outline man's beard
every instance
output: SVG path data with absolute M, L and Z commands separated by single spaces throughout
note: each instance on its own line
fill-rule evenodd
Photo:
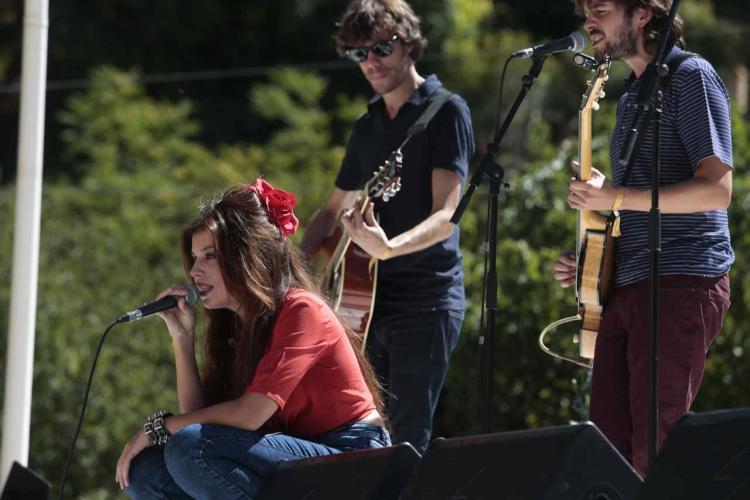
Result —
M 603 48 L 596 51 L 595 55 L 599 59 L 606 55 L 613 59 L 623 59 L 637 54 L 637 36 L 630 23 L 626 23 L 621 31 L 617 33 L 614 42 L 607 42 Z

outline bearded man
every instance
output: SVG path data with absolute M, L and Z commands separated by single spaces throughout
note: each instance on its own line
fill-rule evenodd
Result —
M 732 192 L 732 160 L 731 121 L 727 89 L 711 65 L 702 57 L 685 57 L 681 19 L 676 18 L 671 30 L 666 62 L 681 60 L 663 91 L 663 114 L 659 131 L 661 235 L 661 253 L 659 257 L 659 446 L 678 420 L 691 406 L 702 380 L 707 350 L 717 335 L 730 302 L 728 271 L 734 259 L 726 215 Z M 618 164 L 636 108 L 635 103 L 645 70 L 652 61 L 659 42 L 659 28 L 668 16 L 671 0 L 576 0 L 577 11 L 585 16 L 585 26 L 597 57 L 607 56 L 625 62 L 632 71 L 625 93 L 618 101 L 616 127 L 612 137 L 610 155 L 614 169 L 612 182 L 596 170 L 591 181 L 570 180 L 567 203 L 575 209 L 607 210 L 620 208 L 621 236 L 617 239 L 615 286 L 606 305 L 596 343 L 591 394 L 590 418 L 643 476 L 648 468 L 650 300 L 648 225 L 651 202 L 650 184 L 652 168 L 653 124 L 641 131 L 642 142 L 628 177 L 624 167 Z M 555 277 L 564 287 L 575 283 L 576 261 L 570 253 L 564 253 L 555 264 Z

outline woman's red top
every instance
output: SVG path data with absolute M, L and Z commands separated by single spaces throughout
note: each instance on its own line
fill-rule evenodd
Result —
M 274 400 L 279 406 L 279 410 L 269 422 L 273 431 L 279 431 L 297 436 L 311 437 L 319 435 L 345 424 L 362 419 L 375 408 L 372 396 L 366 384 L 352 347 L 340 322 L 325 302 L 315 295 L 304 290 L 294 289 L 287 293 L 273 328 L 266 354 L 261 358 L 252 381 L 245 391 L 264 394 Z

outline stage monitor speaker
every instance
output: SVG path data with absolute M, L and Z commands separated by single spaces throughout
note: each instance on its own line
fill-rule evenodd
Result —
M 18 462 L 14 462 L 11 469 L 1 495 L 0 500 L 47 500 L 49 496 L 49 492 L 50 486 L 48 482 L 29 469 L 19 464 Z
M 282 462 L 266 481 L 256 500 L 298 500 L 397 500 L 402 490 L 421 457 L 410 444 L 404 443 L 396 446 L 348 452 L 340 454 Z
M 402 500 L 438 500 L 442 499 L 501 500 L 634 500 L 641 483 L 640 477 L 592 423 L 449 439 L 438 439 L 431 444 L 402 494 Z
M 683 415 L 667 438 L 650 471 L 637 500 L 750 500 L 750 409 L 735 409 L 701 413 L 690 413 Z

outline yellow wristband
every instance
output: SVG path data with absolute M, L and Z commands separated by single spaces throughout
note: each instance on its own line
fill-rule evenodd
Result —
M 616 238 L 621 236 L 620 221 L 620 217 L 619 210 L 622 204 L 624 196 L 624 189 L 619 189 L 612 207 L 612 212 L 614 216 L 614 220 L 612 228 L 611 235 Z
M 386 246 L 386 248 L 379 258 L 379 260 L 383 261 L 388 259 L 392 257 L 393 251 L 392 247 L 388 246 Z
M 619 189 L 614 202 L 611 210 L 613 211 L 616 216 L 619 215 L 619 211 L 623 201 L 625 192 L 624 193 L 624 189 L 620 188 L 622 189 Z

